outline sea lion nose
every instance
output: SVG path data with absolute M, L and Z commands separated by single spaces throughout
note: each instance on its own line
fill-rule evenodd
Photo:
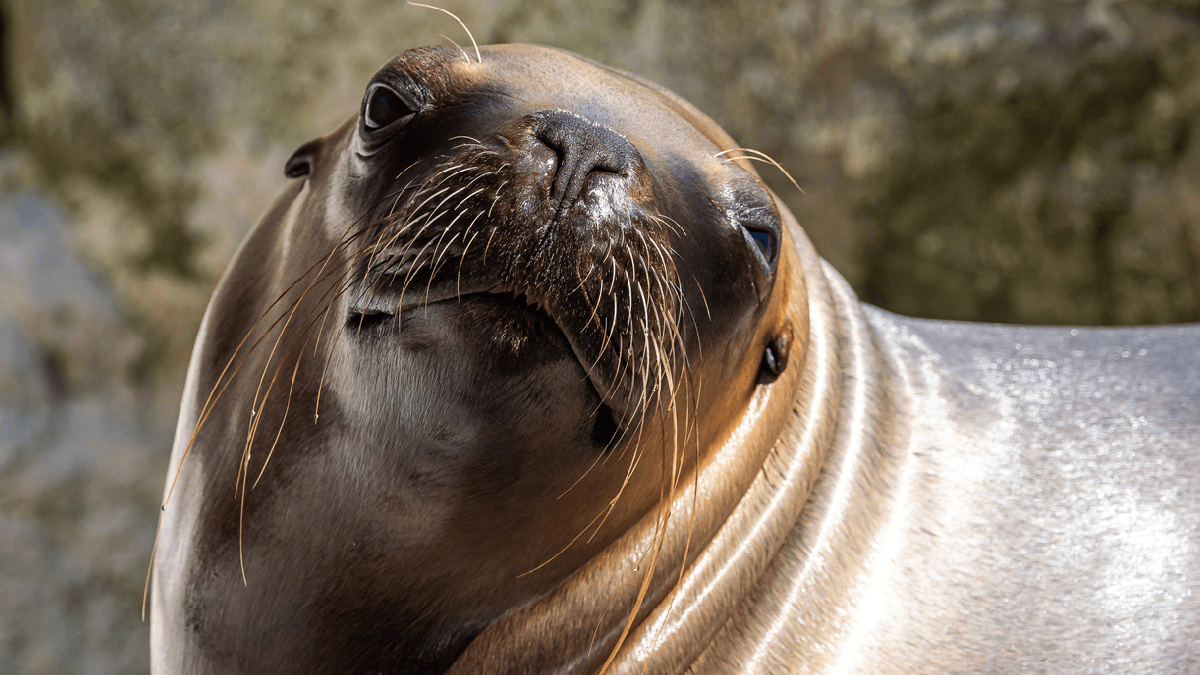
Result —
M 637 152 L 632 143 L 614 130 L 567 111 L 554 110 L 536 113 L 532 116 L 534 121 L 533 130 L 535 136 L 558 155 L 559 160 L 554 179 L 551 195 L 560 212 L 576 201 L 589 175 L 594 172 L 625 174 L 634 162 Z

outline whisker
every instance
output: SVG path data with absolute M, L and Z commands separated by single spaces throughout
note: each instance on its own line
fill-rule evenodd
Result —
M 756 161 L 774 166 L 777 169 L 803 194 L 804 190 L 799 186 L 797 182 L 787 170 L 782 167 L 778 162 L 765 153 L 751 148 L 732 148 L 717 153 L 713 156 L 720 157 L 733 152 L 739 152 L 750 153 L 749 155 L 733 156 L 726 157 L 722 163 L 727 163 L 738 159 L 742 159 Z
M 438 7 L 414 2 L 411 0 L 406 0 L 409 5 L 440 11 L 450 16 L 455 19 L 469 36 L 475 49 L 478 63 L 482 64 L 481 54 L 478 46 L 469 30 L 460 18 L 451 11 Z M 469 58 L 466 62 L 470 63 Z M 466 56 L 464 52 L 464 57 Z

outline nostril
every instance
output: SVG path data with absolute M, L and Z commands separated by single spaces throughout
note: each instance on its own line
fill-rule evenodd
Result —
M 623 174 L 629 170 L 636 157 L 636 149 L 627 139 L 611 129 L 569 112 L 557 110 L 537 113 L 532 116 L 534 121 L 533 132 L 538 139 L 558 155 L 559 162 L 554 179 L 551 198 L 559 204 L 560 211 L 574 202 L 578 197 L 589 174 L 596 172 Z

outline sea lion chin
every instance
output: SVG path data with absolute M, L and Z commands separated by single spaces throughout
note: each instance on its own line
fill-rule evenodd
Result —
M 612 574 L 614 595 L 595 607 L 617 622 L 660 599 L 688 555 L 683 539 L 699 541 L 715 523 L 685 522 L 672 506 L 721 444 L 747 444 L 746 456 L 728 467 L 731 490 L 749 484 L 783 422 L 747 434 L 776 388 L 775 407 L 788 406 L 785 359 L 804 360 L 803 277 L 779 253 L 792 245 L 778 202 L 720 129 L 670 92 L 559 50 L 521 46 L 485 47 L 478 62 L 441 47 L 410 50 L 383 67 L 367 86 L 359 113 L 329 135 L 300 147 L 285 168 L 293 181 L 244 242 L 214 295 L 196 343 L 180 419 L 154 571 L 153 628 L 156 672 L 297 671 L 333 668 L 438 672 L 448 668 L 479 633 L 512 610 L 531 607 L 570 578 Z M 582 650 L 599 664 L 620 640 L 614 632 Z M 282 630 L 306 646 L 300 652 L 277 641 Z

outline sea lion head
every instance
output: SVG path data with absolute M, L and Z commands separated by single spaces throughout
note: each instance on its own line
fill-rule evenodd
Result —
M 167 658 L 200 672 L 225 668 L 262 672 L 331 669 L 443 671 L 486 625 L 548 592 L 661 504 L 720 444 L 729 440 L 790 360 L 804 358 L 803 279 L 791 255 L 791 218 L 724 132 L 685 101 L 655 85 L 557 49 L 510 45 L 484 48 L 477 59 L 448 48 L 411 49 L 382 67 L 366 86 L 359 113 L 329 135 L 302 146 L 286 165 L 292 182 L 244 243 L 213 298 L 194 355 L 175 452 L 181 478 L 166 508 L 155 585 L 155 639 L 172 643 Z M 762 459 L 773 441 L 766 430 L 748 451 Z

